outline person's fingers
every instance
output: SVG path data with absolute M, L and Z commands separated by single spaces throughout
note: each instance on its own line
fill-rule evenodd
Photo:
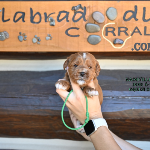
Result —
M 84 95 L 81 89 L 78 84 L 77 84 L 73 82 L 72 81 L 71 79 L 71 83 L 73 90 L 74 93 L 78 100 L 78 98 L 80 98 L 84 97 Z
M 70 117 L 75 128 L 79 128 L 81 125 L 80 126 L 80 122 L 73 114 L 72 115 L 70 111 L 71 116 L 70 114 Z M 82 128 L 77 130 L 82 133 L 84 132 L 84 129 Z
M 69 111 L 70 117 L 73 124 L 75 128 L 76 128 L 80 127 L 78 126 L 79 124 L 78 118 L 77 120 L 76 118 L 73 114 L 70 109 L 68 109 Z M 85 133 L 84 129 L 78 129 L 80 130 L 76 130 L 76 132 L 83 136 L 83 137 L 89 141 L 91 141 L 90 137 L 88 137 Z
M 59 89 L 56 89 L 56 91 L 62 99 L 65 103 L 65 101 L 67 96 L 68 96 L 69 92 Z M 68 99 L 65 105 L 69 108 L 71 108 L 71 104 Z
M 56 89 L 56 91 L 60 96 L 63 100 L 64 102 L 67 96 L 68 96 L 69 92 L 61 89 Z
M 74 83 L 71 79 L 69 73 L 69 71 L 67 70 L 70 80 L 73 90 L 73 91 L 75 94 L 78 100 L 78 98 L 79 98 L 83 99 L 81 98 L 85 96 L 84 95 L 81 89 L 78 84 Z
M 76 118 L 73 114 L 70 109 L 68 109 L 69 111 L 70 117 L 75 127 L 76 128 L 78 124 L 78 119 L 76 119 Z
M 71 121 L 73 122 L 73 115 L 70 109 L 68 108 Z
M 70 109 L 69 110 L 68 108 L 70 117 L 71 119 L 71 115 L 72 113 Z
M 73 124 L 76 129 L 77 123 L 77 121 L 75 120 L 77 120 L 75 116 L 73 114 L 70 109 L 68 109 L 69 111 L 70 117 Z
M 69 108 L 67 109 L 71 108 L 71 104 L 68 100 L 65 105 Z M 66 99 L 60 96 L 63 100 L 64 102 Z
M 90 87 L 95 89 L 95 86 L 93 81 L 92 79 L 88 85 Z
M 57 81 L 65 80 L 67 79 L 60 79 Z
M 63 100 L 64 102 L 65 100 L 65 98 L 59 95 Z
M 73 123 L 75 128 L 77 128 L 81 126 L 80 123 L 80 122 L 73 114 L 69 109 L 69 111 L 70 117 L 72 121 L 72 123 Z M 80 131 L 80 130 L 79 129 L 79 131 Z

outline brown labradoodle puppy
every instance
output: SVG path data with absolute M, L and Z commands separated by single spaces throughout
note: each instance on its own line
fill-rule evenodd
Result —
M 74 54 L 73 54 L 69 57 L 67 59 L 64 63 L 63 67 L 69 71 L 67 73 L 66 71 L 65 78 L 64 76 L 63 80 L 58 80 L 55 85 L 57 89 L 61 89 L 69 91 L 72 89 L 69 77 L 70 77 L 73 82 L 78 84 L 83 90 L 83 93 L 88 97 L 94 96 L 97 95 L 99 96 L 100 104 L 102 104 L 103 100 L 103 95 L 102 90 L 100 86 L 96 77 L 99 75 L 100 70 L 100 66 L 98 62 L 92 54 L 88 53 L 76 53 Z M 93 80 L 95 87 L 95 89 L 88 86 L 88 82 L 89 84 L 91 80 Z M 68 74 L 69 72 L 69 76 Z

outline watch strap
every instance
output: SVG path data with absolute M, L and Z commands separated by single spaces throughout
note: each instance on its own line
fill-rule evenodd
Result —
M 103 118 L 99 118 L 97 119 L 92 119 L 93 123 L 95 127 L 95 129 L 96 131 L 98 127 L 102 126 L 106 126 L 108 129 L 108 126 L 106 120 Z

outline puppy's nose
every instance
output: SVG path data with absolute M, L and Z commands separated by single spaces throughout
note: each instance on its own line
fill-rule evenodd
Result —
M 80 75 L 83 77 L 85 74 L 85 72 L 80 72 Z

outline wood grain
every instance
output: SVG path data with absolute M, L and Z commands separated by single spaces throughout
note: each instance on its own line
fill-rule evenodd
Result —
M 54 85 L 56 81 L 64 76 L 65 71 L 50 71 L 44 72 L 8 71 L 0 72 L 0 137 L 17 137 L 40 138 L 51 138 L 77 140 L 84 140 L 81 136 L 74 131 L 67 129 L 62 123 L 60 114 L 63 103 L 61 99 L 55 91 Z M 104 117 L 107 121 L 110 129 L 120 137 L 127 140 L 150 140 L 150 96 L 148 92 L 143 92 L 141 93 L 137 92 L 131 93 L 133 92 L 128 91 L 129 86 L 132 86 L 132 82 L 125 82 L 126 77 L 150 76 L 150 71 L 137 71 L 123 70 L 119 71 L 115 70 L 101 70 L 100 76 L 98 77 L 99 83 L 102 88 L 104 96 L 104 101 L 102 105 L 102 109 Z M 73 127 L 69 115 L 67 108 L 65 108 L 64 115 L 65 121 L 69 126 Z
M 66 128 L 62 123 L 60 115 L 55 115 L 56 116 L 49 115 L 45 116 L 35 115 L 15 114 L 10 114 L 0 115 L 1 120 L 0 121 L 0 136 L 3 137 L 19 137 L 34 138 L 55 139 L 60 139 L 79 140 L 77 141 L 86 140 L 75 131 L 72 131 Z M 148 118 L 144 119 L 144 118 L 137 119 L 131 118 L 133 119 L 126 119 L 122 117 L 120 118 L 114 119 L 109 116 L 109 118 L 106 118 L 104 114 L 104 116 L 107 121 L 110 130 L 120 137 L 126 140 L 140 140 L 149 141 L 150 139 L 150 118 Z M 68 126 L 73 127 L 73 126 L 70 120 L 69 114 L 68 111 L 65 117 L 65 121 Z M 54 111 L 53 112 L 56 114 L 56 111 Z M 58 112 L 60 113 L 60 111 L 57 111 Z
M 11 19 L 7 22 L 0 21 L 0 25 L 1 31 L 7 31 L 10 35 L 9 39 L 4 41 L 0 41 L 0 51 L 5 52 L 7 51 L 12 52 L 51 52 L 75 52 L 79 51 L 100 52 L 132 52 L 130 48 L 133 48 L 135 43 L 149 43 L 149 36 L 144 35 L 144 26 L 147 26 L 147 34 L 149 34 L 149 28 L 150 22 L 143 22 L 142 18 L 143 12 L 143 7 L 146 7 L 146 19 L 148 19 L 150 15 L 149 8 L 150 10 L 150 1 L 133 1 L 132 3 L 129 1 L 65 1 L 61 2 L 57 1 L 54 2 L 50 1 L 36 1 L 32 2 L 18 1 L 14 2 L 2 1 L 0 4 L 5 10 L 5 19 Z M 116 38 L 120 38 L 124 40 L 128 37 L 123 33 L 118 37 L 118 27 L 128 27 L 128 33 L 130 36 L 130 31 L 132 32 L 137 25 L 142 34 L 136 33 L 127 41 L 124 47 L 120 49 L 116 49 L 111 46 L 111 44 L 102 37 L 102 27 L 106 24 L 111 22 L 115 22 L 115 25 L 107 25 L 115 28 L 116 37 L 110 33 L 107 38 L 112 42 Z M 92 23 L 99 24 L 94 22 L 91 16 L 94 11 L 99 11 L 103 13 L 105 17 L 105 22 L 99 25 L 101 29 L 96 35 L 100 35 L 102 39 L 100 43 L 96 45 L 92 45 L 87 42 L 87 38 L 91 34 L 86 32 L 85 27 L 86 23 Z M 82 19 L 76 23 L 72 21 L 73 14 L 75 13 L 71 10 L 72 6 L 78 5 L 79 3 L 86 7 L 86 22 Z M 138 9 L 137 15 L 138 21 L 132 19 L 129 21 L 123 21 L 123 17 L 124 13 L 128 10 L 134 10 L 134 5 L 137 5 Z M 42 17 L 41 23 L 37 24 L 32 24 L 30 21 L 30 8 L 34 9 L 33 10 L 33 14 L 39 11 Z M 118 15 L 115 21 L 110 21 L 106 16 L 106 10 L 110 7 L 114 7 L 118 10 Z M 69 23 L 64 20 L 60 22 L 57 22 L 57 18 L 59 11 L 64 10 L 69 12 Z M 14 14 L 18 11 L 25 12 L 25 23 L 20 20 L 14 24 L 13 20 Z M 55 12 L 56 13 L 51 16 L 55 19 L 56 25 L 50 27 L 49 22 L 45 22 L 44 15 L 44 11 L 48 14 Z M 69 33 L 72 34 L 79 34 L 79 37 L 70 37 L 65 34 L 65 31 L 71 27 L 76 27 L 80 30 L 70 30 Z M 18 38 L 19 32 L 26 33 L 27 37 L 27 41 L 19 42 Z M 36 35 L 41 38 L 41 43 L 40 45 L 32 43 L 32 39 Z M 45 38 L 47 34 L 51 34 L 54 39 L 50 41 L 46 41 Z M 38 21 L 38 16 L 36 16 L 34 21 Z M 143 53 L 143 50 L 138 51 Z M 17 20 L 20 14 L 16 18 Z M 77 19 L 80 15 L 79 13 Z

